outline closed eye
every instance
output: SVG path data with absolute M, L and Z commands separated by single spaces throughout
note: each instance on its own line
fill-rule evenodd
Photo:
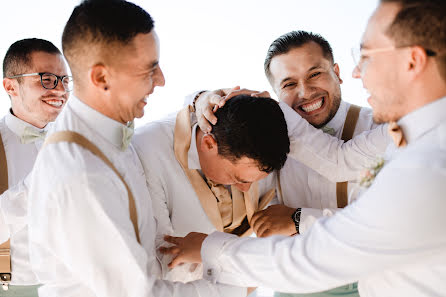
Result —
M 322 73 L 320 72 L 316 72 L 312 74 L 311 73 L 310 78 L 313 78 L 318 76 Z
M 289 82 L 291 83 L 288 83 L 282 86 L 284 87 L 281 88 L 286 88 L 294 86 L 296 84 L 293 82 Z

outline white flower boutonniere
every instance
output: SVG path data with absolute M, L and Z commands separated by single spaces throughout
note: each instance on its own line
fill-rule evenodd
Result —
M 384 158 L 380 157 L 376 161 L 373 165 L 362 171 L 360 177 L 360 186 L 367 188 L 372 184 L 377 175 L 383 167 L 385 162 Z

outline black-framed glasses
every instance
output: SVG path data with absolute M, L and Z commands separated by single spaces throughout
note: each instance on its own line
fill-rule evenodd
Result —
M 9 77 L 10 79 L 24 77 L 35 76 L 39 75 L 40 77 L 42 87 L 49 90 L 55 89 L 60 80 L 66 92 L 68 92 L 72 91 L 73 87 L 73 81 L 72 77 L 67 75 L 61 76 L 59 76 L 55 74 L 43 72 L 39 72 L 41 73 L 33 73 L 16 75 Z

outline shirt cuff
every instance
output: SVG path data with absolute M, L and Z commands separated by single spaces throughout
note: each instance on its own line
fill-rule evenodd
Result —
M 332 216 L 336 211 L 335 209 L 327 209 L 329 208 L 324 209 L 306 208 L 302 208 L 301 211 L 301 217 L 299 227 L 299 234 L 303 234 L 309 229 L 310 229 L 317 220 L 322 217 L 328 216 Z
M 206 279 L 215 284 L 217 281 L 221 281 L 220 277 L 223 269 L 220 257 L 224 248 L 228 243 L 232 241 L 237 240 L 238 236 L 221 232 L 214 232 L 206 237 L 202 245 L 201 251 L 201 255 L 203 264 L 203 278 Z M 231 281 L 229 282 L 224 282 L 226 283 L 235 284 Z

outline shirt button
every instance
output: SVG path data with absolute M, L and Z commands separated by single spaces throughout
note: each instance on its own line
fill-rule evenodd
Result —
M 213 272 L 212 274 L 212 269 L 208 269 L 207 271 L 207 275 L 210 276 L 212 276 Z

